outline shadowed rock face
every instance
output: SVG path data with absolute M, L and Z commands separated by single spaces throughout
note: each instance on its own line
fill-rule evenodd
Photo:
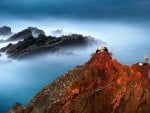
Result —
M 150 66 L 149 64 L 142 66 L 135 64 L 131 66 L 121 65 L 117 60 L 113 59 L 110 53 L 106 52 L 94 53 L 91 58 L 88 62 L 83 65 L 79 66 L 63 75 L 47 86 L 36 95 L 23 110 L 22 112 L 13 112 L 14 113 L 150 113 L 150 81 L 148 77 L 148 73 L 150 70 Z M 9 113 L 12 113 L 11 111 L 15 109 L 11 109 Z
M 36 38 L 35 38 L 32 36 L 31 36 L 26 39 L 26 38 L 22 41 L 20 41 L 16 44 L 9 44 L 9 45 L 5 47 L 0 49 L 1 52 L 5 52 L 7 53 L 9 57 L 14 58 L 19 58 L 28 57 L 28 56 L 37 54 L 45 52 L 55 52 L 59 50 L 60 49 L 65 48 L 67 49 L 75 47 L 77 48 L 82 47 L 87 47 L 89 45 L 95 44 L 97 43 L 95 39 L 94 38 L 86 37 L 79 35 L 73 34 L 68 36 L 63 36 L 56 38 L 57 37 L 48 36 L 48 37 L 44 35 L 40 35 Z
M 6 35 L 10 35 L 11 33 L 11 28 L 6 26 L 2 26 L 4 27 L 0 27 L 0 35 L 5 36 Z
M 44 31 L 41 30 L 35 27 L 28 27 L 28 28 L 23 30 L 16 34 L 15 34 L 8 39 L 7 41 L 11 41 L 20 40 L 26 39 L 32 36 L 34 37 L 38 37 L 40 35 L 44 35 L 45 34 Z

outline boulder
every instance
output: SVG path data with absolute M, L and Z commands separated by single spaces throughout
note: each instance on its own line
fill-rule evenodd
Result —
M 7 26 L 2 26 L 4 27 L 0 27 L 0 35 L 5 36 L 5 35 L 9 35 L 13 32 L 11 32 L 11 28 Z

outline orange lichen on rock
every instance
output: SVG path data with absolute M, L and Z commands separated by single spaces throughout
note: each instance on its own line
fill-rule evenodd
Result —
M 39 93 L 36 97 L 41 97 L 42 94 L 42 99 L 34 98 L 24 110 L 25 113 L 33 113 L 35 112 L 34 108 L 38 108 L 41 113 L 150 113 L 150 79 L 148 78 L 148 74 L 150 70 L 150 66 L 149 64 L 141 66 L 137 64 L 131 65 L 133 66 L 128 66 L 120 64 L 117 60 L 112 58 L 112 54 L 108 52 L 100 52 L 93 54 L 91 58 L 88 62 L 81 66 L 76 68 L 65 75 L 61 78 L 56 81 L 57 82 L 52 83 L 53 87 L 49 86 Z M 58 88 L 56 87 L 63 87 L 58 91 L 52 87 Z M 52 100 L 53 96 L 52 94 L 57 95 L 54 100 Z M 56 93 L 52 92 L 52 91 L 56 90 Z M 62 86 L 63 82 L 65 85 Z M 48 88 L 51 89 L 52 90 L 48 90 Z M 48 104 L 44 104 L 44 102 L 47 103 Z M 26 112 L 29 111 L 31 112 Z
M 79 81 L 72 84 L 72 86 L 73 86 L 79 89 L 82 89 L 81 95 L 85 93 L 94 92 L 94 91 L 100 89 L 98 90 L 106 91 L 106 93 L 111 92 L 110 98 L 111 102 L 110 106 L 112 106 L 112 112 L 116 112 L 117 108 L 119 108 L 122 101 L 123 101 L 123 99 L 126 104 L 127 100 L 131 98 L 132 93 L 136 96 L 134 97 L 133 95 L 133 103 L 135 103 L 131 106 L 136 107 L 136 109 L 139 109 L 135 106 L 137 102 L 138 106 L 140 101 L 141 96 L 140 96 L 143 91 L 141 84 L 139 84 L 139 83 L 142 78 L 143 75 L 145 79 L 146 77 L 147 76 L 143 74 L 145 74 L 149 71 L 150 67 L 146 67 L 146 70 L 145 68 L 143 73 L 141 68 L 137 69 L 136 65 L 134 65 L 130 67 L 123 65 L 117 62 L 117 60 L 112 59 L 111 55 L 110 53 L 102 52 L 104 53 L 100 53 L 94 54 L 90 61 L 85 65 L 92 68 L 96 69 L 89 74 L 93 73 L 92 74 L 92 76 L 85 73 L 86 76 L 85 76 Z M 148 81 L 147 86 L 149 86 L 150 81 L 147 79 L 143 80 L 147 83 Z M 138 95 L 134 93 L 135 91 L 140 95 Z M 105 113 L 105 111 L 102 112 Z

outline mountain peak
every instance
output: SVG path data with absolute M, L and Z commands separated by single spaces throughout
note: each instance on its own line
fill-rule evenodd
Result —
M 107 51 L 101 52 L 101 51 L 93 54 L 91 58 L 88 62 L 83 65 L 79 66 L 60 77 L 55 81 L 46 87 L 35 96 L 27 106 L 24 110 L 25 113 L 32 113 L 36 112 L 45 113 L 149 113 L 150 109 L 150 79 L 148 78 L 148 74 L 150 70 L 150 66 L 149 64 L 141 66 L 138 63 L 131 66 L 127 66 L 120 63 L 115 59 L 113 58 L 111 53 Z
M 112 54 L 108 52 L 101 52 L 97 53 L 94 53 L 91 58 L 89 62 L 92 66 L 93 65 L 94 68 L 100 68 L 113 60 L 112 58 Z

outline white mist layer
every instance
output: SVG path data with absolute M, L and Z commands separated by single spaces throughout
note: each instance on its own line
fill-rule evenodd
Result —
M 1 64 L 4 63 L 8 63 L 10 60 L 5 53 L 0 53 L 1 54 L 0 58 L 0 62 Z
M 26 66 L 28 69 L 30 66 L 34 66 L 38 68 L 39 65 L 39 67 L 43 65 L 44 65 L 44 63 L 48 64 L 55 63 L 65 63 L 66 65 L 68 64 L 70 65 L 71 61 L 74 64 L 76 64 L 76 62 L 80 63 L 78 64 L 85 63 L 81 61 L 87 61 L 90 57 L 91 53 L 94 53 L 98 47 L 99 46 L 97 43 L 96 45 L 90 46 L 89 46 L 86 48 L 77 48 L 73 49 L 73 48 L 68 49 L 64 49 L 59 51 L 55 53 L 48 53 L 39 55 L 26 59 L 20 60 L 16 60 L 8 59 L 6 54 L 5 53 L 1 53 L 0 61 L 3 61 L 10 60 L 12 61 L 7 63 L 5 62 L 1 62 L 0 69 L 0 75 L 6 74 L 0 80 L 0 85 L 5 82 L 7 83 L 10 80 L 2 80 L 6 77 L 7 78 L 5 79 L 10 78 L 5 76 L 7 75 L 11 77 L 18 76 L 20 76 L 20 70 L 26 70 Z M 70 53 L 68 52 L 74 53 L 69 55 L 68 56 L 67 52 Z M 79 61 L 75 61 L 76 58 Z M 11 72 L 15 72 L 14 76 L 13 73 Z M 13 71 L 8 71 L 9 69 Z
M 64 73 L 78 65 L 85 63 L 90 57 L 91 53 L 95 52 L 95 49 L 90 48 L 84 49 L 81 48 L 73 50 L 74 55 L 68 55 L 60 53 L 59 53 L 40 55 L 36 57 L 19 61 L 17 60 L 12 60 L 9 62 L 0 62 L 0 79 L 0 90 L 1 94 L 0 96 L 0 100 L 3 104 L 2 105 L 7 108 L 4 109 L 8 109 L 11 106 L 16 102 L 20 102 L 24 105 L 29 102 L 29 101 L 38 91 Z M 4 57 L 0 57 L 1 58 L 5 59 Z M 98 47 L 93 47 L 96 48 Z
M 0 36 L 0 40 L 6 40 L 11 36 L 9 35 L 5 36 Z
M 88 21 L 72 20 L 60 19 L 52 18 L 50 19 L 43 19 L 31 21 L 23 20 L 13 20 L 8 22 L 7 25 L 9 24 L 12 28 L 13 32 L 17 32 L 26 28 L 30 26 L 36 27 L 45 31 L 47 35 L 51 34 L 51 31 L 58 30 L 62 30 L 67 33 L 73 33 L 82 34 L 86 36 L 92 36 L 97 38 L 107 43 L 110 48 L 109 48 L 115 56 L 116 57 L 123 63 L 127 64 L 131 64 L 135 62 L 143 60 L 143 56 L 146 54 L 150 54 L 149 48 L 150 50 L 148 39 L 149 41 L 150 31 L 149 33 L 150 27 L 150 22 L 125 22 L 117 21 L 119 22 L 113 21 Z M 127 59 L 129 60 L 127 62 L 126 58 Z
M 0 48 L 6 47 L 7 45 L 11 43 L 11 44 L 15 44 L 19 42 L 17 41 L 10 41 L 8 42 L 4 42 L 0 43 Z
M 45 31 L 47 35 L 51 34 L 51 31 L 59 29 L 61 29 L 67 33 L 73 33 L 82 34 L 86 36 L 92 36 L 97 38 L 107 43 L 110 51 L 115 54 L 113 55 L 123 63 L 127 64 L 131 64 L 143 60 L 143 56 L 146 54 L 150 54 L 149 48 L 150 49 L 148 40 L 149 40 L 150 31 L 149 33 L 150 28 L 150 26 L 149 28 L 150 23 L 127 22 L 101 21 L 84 21 L 66 20 L 50 19 L 46 19 L 42 21 L 38 21 L 31 22 L 25 21 L 24 26 L 28 26 L 28 24 L 32 26 L 35 26 Z
M 12 59 L 9 59 L 6 53 L 1 53 L 0 51 L 0 63 L 7 63 L 12 61 Z M 7 45 L 11 43 L 11 44 L 15 44 L 19 42 L 17 41 L 11 41 L 9 42 L 4 42 L 0 43 L 0 48 L 6 47 Z

